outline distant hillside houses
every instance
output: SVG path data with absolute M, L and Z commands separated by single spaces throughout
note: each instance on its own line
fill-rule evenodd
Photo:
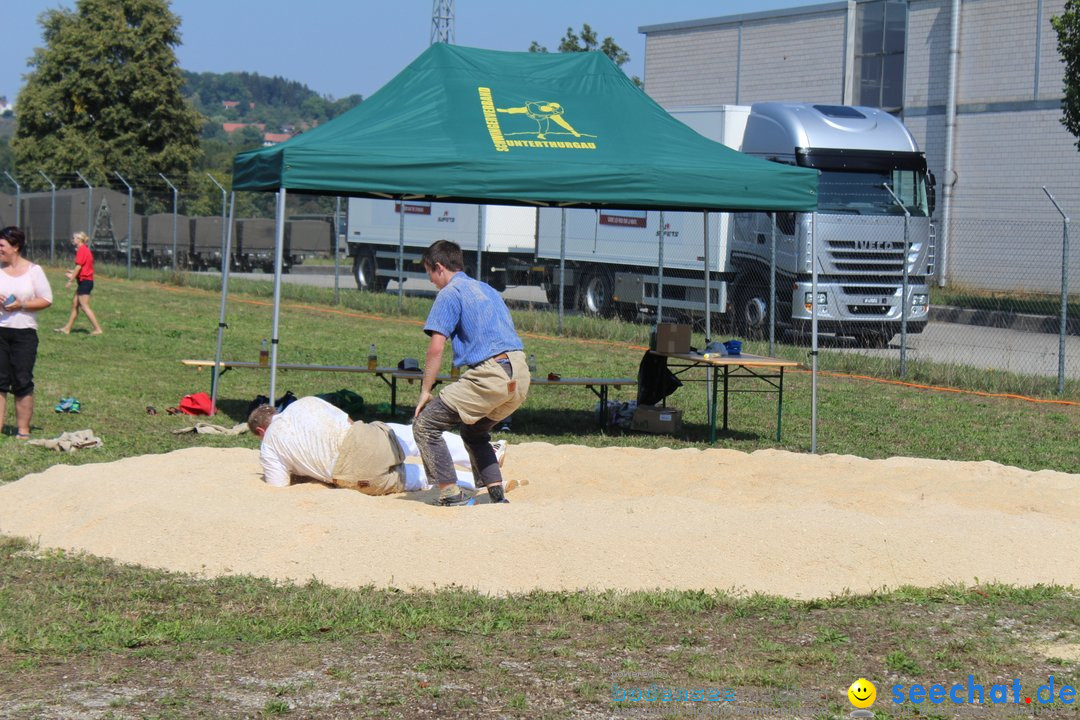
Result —
M 231 134 L 248 126 L 256 128 L 260 131 L 265 131 L 266 126 L 265 123 L 251 123 L 229 122 L 225 122 L 221 124 L 226 133 Z
M 247 127 L 252 127 L 257 129 L 263 133 L 263 146 L 272 146 L 288 140 L 296 133 L 294 127 L 290 125 L 280 128 L 285 132 L 265 132 L 266 128 L 266 123 L 248 123 L 226 122 L 221 124 L 226 133 L 231 134 Z

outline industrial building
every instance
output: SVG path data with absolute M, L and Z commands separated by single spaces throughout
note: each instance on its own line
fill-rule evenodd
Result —
M 775 101 L 800 101 L 880 107 L 900 117 L 920 144 L 937 179 L 936 223 L 940 281 L 981 289 L 1058 292 L 1061 283 L 1062 219 L 1042 188 L 1050 191 L 1066 213 L 1080 217 L 1080 160 L 1075 139 L 1060 122 L 1064 72 L 1050 18 L 1064 11 L 1064 0 L 847 0 L 785 9 L 646 26 L 645 91 L 664 107 L 709 106 Z M 1080 250 L 1071 251 L 1071 276 L 1080 279 Z

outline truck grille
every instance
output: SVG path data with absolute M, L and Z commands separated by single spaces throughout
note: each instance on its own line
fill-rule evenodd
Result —
M 880 296 L 889 296 L 893 295 L 898 285 L 892 285 L 884 286 L 880 285 L 846 285 L 841 287 L 845 293 L 849 295 Z
M 829 240 L 828 251 L 833 266 L 838 273 L 869 274 L 879 274 L 890 275 L 903 273 L 904 249 L 902 241 L 867 241 Z

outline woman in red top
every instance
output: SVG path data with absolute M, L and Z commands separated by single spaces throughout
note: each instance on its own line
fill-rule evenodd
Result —
M 61 328 L 56 328 L 56 332 L 64 334 L 70 334 L 77 317 L 80 307 L 93 327 L 91 335 L 101 335 L 103 331 L 90 305 L 90 296 L 94 283 L 93 256 L 87 244 L 89 238 L 87 234 L 81 231 L 73 234 L 72 242 L 76 249 L 75 260 L 75 267 L 66 273 L 68 279 L 64 287 L 70 287 L 73 280 L 77 283 L 76 289 L 68 322 Z

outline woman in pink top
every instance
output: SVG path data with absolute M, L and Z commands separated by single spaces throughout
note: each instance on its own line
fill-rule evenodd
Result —
M 21 439 L 28 439 L 34 404 L 33 393 L 34 388 L 33 373 L 38 344 L 36 313 L 52 305 L 52 291 L 42 268 L 21 256 L 25 245 L 25 235 L 21 229 L 10 225 L 0 230 L 0 347 L 0 425 L 6 416 L 6 399 L 9 392 L 15 397 L 16 435 Z
M 76 320 L 80 307 L 93 327 L 91 335 L 101 335 L 103 332 L 94 312 L 90 306 L 90 297 L 94 284 L 93 256 L 87 243 L 89 239 L 87 234 L 81 231 L 73 234 L 72 242 L 76 249 L 75 262 L 75 267 L 66 273 L 68 279 L 64 287 L 69 288 L 73 280 L 77 284 L 69 318 L 66 324 L 60 328 L 56 328 L 55 333 L 70 334 Z

